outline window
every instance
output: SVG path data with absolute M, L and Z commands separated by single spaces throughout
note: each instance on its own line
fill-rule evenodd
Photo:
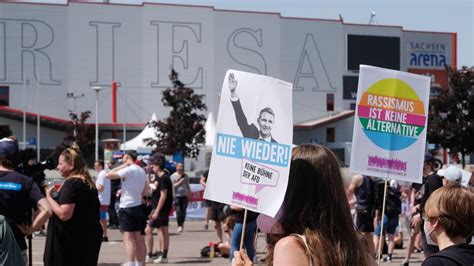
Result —
M 343 76 L 343 99 L 346 100 L 354 100 L 357 98 L 358 80 L 358 76 Z
M 350 110 L 355 110 L 356 108 L 356 103 L 351 103 L 350 106 Z
M 327 101 L 326 99 L 327 107 L 327 111 L 334 111 L 334 94 L 332 93 L 328 93 L 327 96 Z
M 12 131 L 10 129 L 9 125 L 0 125 L 0 138 L 2 138 L 7 137 L 12 135 Z
M 347 65 L 349 71 L 358 71 L 360 64 L 372 65 L 396 70 L 400 70 L 400 38 L 398 37 L 377 36 L 359 35 L 348 35 L 347 41 L 348 43 L 348 58 Z
M 327 143 L 331 143 L 335 142 L 335 128 L 331 127 L 327 127 L 329 128 L 326 128 L 326 141 Z
M 9 87 L 7 86 L 0 86 L 0 106 L 9 106 Z

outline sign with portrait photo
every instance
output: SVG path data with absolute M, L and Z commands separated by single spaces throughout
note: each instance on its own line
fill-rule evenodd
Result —
M 228 70 L 224 80 L 221 95 L 216 131 L 215 143 L 204 197 L 207 199 L 237 206 L 253 211 L 266 214 L 274 217 L 281 205 L 287 188 L 293 134 L 292 103 L 292 84 L 280 80 L 265 76 L 233 70 Z

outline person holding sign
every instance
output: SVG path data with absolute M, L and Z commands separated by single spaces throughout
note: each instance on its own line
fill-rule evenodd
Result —
M 401 193 L 399 189 L 398 184 L 396 180 L 390 180 L 390 185 L 387 189 L 387 192 L 385 198 L 385 211 L 383 221 L 383 233 L 382 230 L 381 220 L 384 198 L 384 183 L 379 181 L 378 184 L 378 195 L 376 201 L 376 212 L 375 216 L 376 220 L 376 226 L 375 230 L 374 243 L 375 249 L 378 254 L 379 248 L 379 241 L 381 236 L 384 239 L 385 232 L 387 234 L 388 242 L 388 253 L 386 257 L 384 257 L 383 261 L 392 261 L 392 256 L 395 246 L 394 238 L 396 230 L 398 226 L 399 215 L 401 214 Z
M 448 185 L 437 190 L 432 193 L 425 204 L 423 216 L 424 222 L 424 230 L 427 240 L 427 242 L 438 246 L 441 251 L 428 257 L 423 261 L 422 265 L 474 265 L 474 246 L 466 244 L 466 238 L 471 237 L 473 233 L 474 223 L 474 193 L 472 189 L 464 188 L 458 185 Z
M 355 230 L 348 202 L 344 200 L 336 200 L 345 194 L 339 159 L 332 151 L 321 145 L 304 144 L 295 148 L 292 154 L 288 187 L 280 211 L 276 219 L 261 214 L 258 219 L 259 228 L 268 233 L 272 234 L 279 233 L 279 240 L 269 248 L 269 254 L 266 261 L 267 265 L 375 265 L 372 255 L 367 252 L 362 240 Z M 245 252 L 235 251 L 233 265 L 251 265 L 251 262 Z
M 249 124 L 246 117 L 244 113 L 236 90 L 238 82 L 235 78 L 233 73 L 230 73 L 228 80 L 229 87 L 231 94 L 231 101 L 235 114 L 238 126 L 242 133 L 243 137 L 266 141 L 277 143 L 277 142 L 272 136 L 271 132 L 274 122 L 275 116 L 274 112 L 270 107 L 266 107 L 260 110 L 257 120 L 260 129 L 259 130 L 255 124 Z

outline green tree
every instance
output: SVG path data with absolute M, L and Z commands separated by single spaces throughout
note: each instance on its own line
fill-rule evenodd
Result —
M 86 120 L 90 118 L 91 112 L 89 111 L 82 112 L 79 114 L 74 113 L 70 109 L 69 114 L 70 120 L 67 125 L 67 129 L 62 143 L 55 149 L 57 151 L 54 153 L 60 152 L 74 143 L 79 146 L 82 155 L 90 165 L 95 155 L 95 135 L 94 126 L 86 124 Z
M 148 139 L 148 146 L 156 146 L 155 151 L 159 152 L 163 154 L 171 155 L 177 152 L 184 157 L 189 157 L 194 158 L 198 156 L 199 152 L 199 148 L 204 141 L 205 132 L 204 125 L 206 117 L 201 112 L 208 109 L 203 101 L 204 95 L 196 94 L 192 88 L 186 87 L 178 78 L 178 74 L 173 68 L 169 77 L 173 86 L 162 91 L 162 102 L 165 107 L 170 107 L 170 112 L 168 117 L 159 121 L 151 121 L 151 126 L 155 128 L 157 140 Z
M 430 105 L 428 127 L 428 138 L 429 142 L 438 144 L 445 148 L 449 148 L 451 153 L 461 153 L 462 166 L 465 167 L 465 155 L 474 152 L 474 69 L 463 66 L 459 71 L 446 66 L 448 74 L 448 88 L 441 90 L 439 96 L 435 97 L 430 100 Z

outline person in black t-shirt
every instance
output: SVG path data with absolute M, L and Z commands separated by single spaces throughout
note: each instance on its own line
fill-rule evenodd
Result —
M 158 228 L 158 236 L 161 249 L 157 257 L 153 262 L 158 263 L 166 263 L 169 246 L 169 232 L 168 228 L 169 224 L 169 215 L 172 209 L 173 200 L 172 189 L 172 183 L 170 177 L 164 170 L 164 157 L 159 157 L 155 156 L 153 163 L 153 171 L 156 177 L 155 182 L 149 185 L 153 191 L 151 200 L 152 210 L 149 216 L 148 224 L 145 230 L 146 236 L 147 258 L 147 262 L 151 262 L 153 257 L 153 229 Z
M 474 223 L 474 191 L 456 184 L 443 187 L 433 192 L 425 204 L 423 218 L 425 221 L 424 229 L 428 242 L 432 242 L 439 247 L 440 252 L 433 254 L 425 259 L 422 265 L 426 266 L 439 265 L 447 266 L 470 265 L 474 265 L 474 245 L 468 245 L 465 240 L 473 235 Z
M 26 264 L 27 260 L 26 254 L 27 247 L 25 237 L 40 229 L 46 221 L 51 215 L 51 208 L 38 187 L 31 178 L 14 171 L 15 161 L 18 151 L 18 146 L 15 140 L 5 138 L 0 140 L 0 215 L 4 215 L 10 226 L 15 237 L 16 241 L 19 246 Z M 36 208 L 39 210 L 37 215 L 29 226 L 27 224 L 28 215 L 31 215 L 32 208 Z
M 57 168 L 61 175 L 66 179 L 59 189 L 57 199 L 52 197 L 52 191 L 57 189 L 53 186 L 46 191 L 46 197 L 52 208 L 54 214 L 51 218 L 48 224 L 44 255 L 44 262 L 45 266 L 56 265 L 97 265 L 102 238 L 103 231 L 100 222 L 100 202 L 98 198 L 98 193 L 94 182 L 89 174 L 88 169 L 79 151 L 73 148 L 68 148 L 61 153 Z
M 414 227 L 419 226 L 421 229 L 425 225 L 421 218 L 424 211 L 424 206 L 427 200 L 433 192 L 443 186 L 442 178 L 434 172 L 435 158 L 431 154 L 427 153 L 425 156 L 423 170 L 424 183 L 422 188 L 423 190 L 423 194 L 418 211 L 419 213 L 413 216 L 412 226 Z M 425 257 L 427 257 L 439 251 L 439 250 L 436 246 L 428 244 L 426 237 L 423 231 L 421 231 L 423 246 L 424 253 Z
M 368 176 L 358 175 L 354 175 L 348 188 L 348 193 L 354 193 L 356 205 L 356 226 L 357 230 L 362 234 L 367 245 L 367 251 L 371 254 L 375 255 L 375 248 L 373 240 L 374 225 L 375 205 L 375 185 L 373 180 Z

